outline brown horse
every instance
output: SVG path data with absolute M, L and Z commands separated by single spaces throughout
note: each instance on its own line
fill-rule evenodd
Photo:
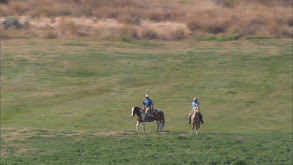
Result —
M 137 122 L 136 127 L 137 127 L 137 131 L 139 131 L 139 124 L 142 123 L 143 123 L 143 130 L 145 133 L 145 122 L 147 122 L 146 120 L 145 109 L 144 109 L 137 107 L 132 107 L 132 111 L 131 116 L 134 116 L 136 113 L 137 118 Z M 150 122 L 156 120 L 157 122 L 157 133 L 158 131 L 160 126 L 160 131 L 161 133 L 163 126 L 164 128 L 165 123 L 164 112 L 163 112 L 158 109 L 156 109 L 152 111 L 153 118 L 154 119 L 148 122 Z
M 192 133 L 191 131 L 192 135 L 194 132 L 194 128 L 196 128 L 196 134 L 199 134 L 200 132 L 200 119 L 198 107 L 195 107 L 194 112 L 191 118 L 192 128 Z

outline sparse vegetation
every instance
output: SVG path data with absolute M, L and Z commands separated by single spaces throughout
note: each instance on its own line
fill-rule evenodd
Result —
M 211 35 L 225 35 L 236 34 L 238 38 L 255 37 L 292 37 L 292 8 L 291 1 L 287 0 L 274 1 L 270 0 L 265 1 L 241 0 L 211 0 L 203 1 L 199 0 L 191 1 L 182 0 L 162 1 L 146 0 L 148 1 L 120 0 L 106 1 L 85 0 L 67 1 L 62 3 L 56 0 L 45 1 L 21 0 L 17 1 L 10 1 L 1 5 L 1 13 L 2 17 L 8 17 L 12 16 L 20 19 L 22 22 L 27 21 L 31 28 L 19 29 L 21 31 L 33 31 L 41 34 L 44 28 L 49 27 L 58 33 L 58 37 L 108 37 L 129 37 L 137 39 L 150 39 L 173 40 L 178 40 L 190 38 L 199 39 L 205 38 Z M 72 20 L 61 25 L 57 25 L 55 22 L 58 18 Z M 108 29 L 104 24 L 109 22 L 109 19 L 117 24 Z M 163 35 L 158 24 L 165 26 Z M 180 24 L 181 27 L 174 30 L 174 26 Z M 63 30 L 60 31 L 56 26 L 63 26 Z M 149 27 L 145 27 L 147 21 Z M 64 28 L 70 28 L 65 32 Z M 28 35 L 33 33 L 22 33 Z M 88 21 L 81 21 L 82 18 Z M 25 36 L 29 38 L 34 36 Z

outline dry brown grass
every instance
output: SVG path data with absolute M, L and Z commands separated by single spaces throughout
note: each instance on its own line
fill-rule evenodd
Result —
M 1 39 L 9 39 L 10 37 L 10 36 L 7 32 L 3 32 L 3 30 L 1 30 Z
M 58 32 L 59 30 L 60 35 L 67 36 L 76 36 L 78 33 L 78 27 L 74 20 L 70 18 L 66 17 L 62 17 L 57 20 L 57 27 L 56 25 Z
M 204 32 L 211 33 L 215 34 L 222 33 L 226 32 L 227 28 L 233 19 L 233 17 L 228 17 L 225 15 L 230 15 L 232 12 L 227 9 L 220 9 L 214 10 L 216 9 L 210 9 L 212 10 L 197 11 L 197 10 L 189 14 L 187 18 L 187 22 L 186 23 L 189 29 L 193 31 L 199 30 Z
M 189 29 L 193 31 L 200 31 L 208 33 L 216 34 L 220 33 L 229 34 L 237 34 L 242 37 L 247 36 L 256 35 L 276 37 L 291 37 L 293 33 L 287 30 L 292 28 L 292 19 L 291 8 L 281 7 L 276 7 L 256 6 L 249 4 L 245 6 L 240 6 L 233 8 L 220 8 L 220 7 L 208 9 L 201 10 L 199 9 L 195 10 L 188 14 L 186 23 Z
M 1 15 L 5 17 L 9 16 L 13 16 L 18 18 L 25 15 L 30 17 L 29 23 L 34 30 L 41 31 L 41 38 L 62 37 L 94 36 L 109 37 L 127 37 L 141 39 L 152 39 L 175 40 L 192 37 L 196 38 L 213 35 L 225 35 L 236 34 L 240 37 L 255 36 L 282 37 L 292 37 L 292 25 L 293 27 L 291 1 L 287 0 L 281 0 L 277 1 L 271 0 L 261 0 L 257 1 L 251 0 L 196 0 L 192 1 L 184 0 L 163 0 L 159 1 L 153 0 L 140 1 L 130 0 L 102 0 L 98 1 L 94 0 L 75 0 L 63 2 L 56 0 L 35 1 L 33 0 L 15 0 L 1 6 Z M 42 32 L 47 28 L 49 32 Z
M 0 5 L 0 12 L 1 16 L 5 17 L 8 16 L 9 16 L 10 12 L 9 14 L 8 6 L 6 5 Z
M 146 28 L 142 28 L 141 31 L 140 38 L 143 39 L 157 39 L 159 38 L 158 33 L 158 32 L 153 29 L 149 27 L 144 27 Z
M 20 1 L 9 1 L 8 6 L 8 13 L 6 14 L 11 15 L 21 15 L 25 14 L 28 9 L 29 11 L 29 6 L 28 6 L 24 3 Z
M 47 30 L 47 31 L 42 32 L 40 35 L 41 38 L 48 39 L 54 39 L 58 38 L 58 33 L 55 31 L 51 30 Z
M 166 22 L 159 22 L 157 23 L 148 21 L 144 21 L 141 25 L 140 27 L 139 38 L 142 39 L 156 39 L 171 40 L 175 40 L 187 38 L 190 34 L 190 32 L 186 26 L 186 25 L 182 23 Z
M 119 33 L 120 31 L 120 36 L 126 38 L 138 38 L 138 33 L 137 29 L 133 26 L 129 25 L 124 25 L 126 26 L 121 27 Z
M 43 6 L 37 7 L 38 8 L 34 10 L 29 14 L 35 17 L 44 16 L 57 16 L 62 15 L 60 16 L 69 15 L 71 14 L 71 12 L 70 8 L 66 7 L 62 4 L 58 3 L 50 3 L 52 4 L 48 4 Z

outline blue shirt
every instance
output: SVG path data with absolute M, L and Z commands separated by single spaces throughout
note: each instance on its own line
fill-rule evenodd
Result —
M 144 106 L 145 104 L 145 107 L 151 107 L 153 109 L 154 104 L 153 103 L 150 99 L 145 99 L 143 103 Z
M 192 109 L 196 109 L 195 108 L 197 105 L 199 108 L 200 104 L 199 102 L 194 102 L 193 100 L 192 105 Z

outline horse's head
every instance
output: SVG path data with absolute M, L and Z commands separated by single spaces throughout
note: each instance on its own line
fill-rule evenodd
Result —
M 138 113 L 139 109 L 139 107 L 134 107 L 133 105 L 132 109 L 131 116 L 133 116 Z
M 197 107 L 196 105 L 194 111 L 195 109 L 195 113 L 199 113 L 198 105 Z
M 134 116 L 134 108 L 136 107 L 132 107 L 131 117 L 132 116 Z

